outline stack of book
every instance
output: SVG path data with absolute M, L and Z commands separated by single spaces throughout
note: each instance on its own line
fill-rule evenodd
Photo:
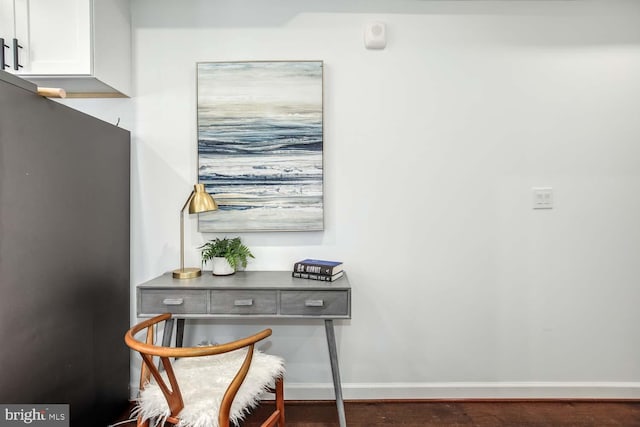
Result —
M 334 261 L 311 259 L 305 259 L 295 263 L 293 268 L 292 277 L 324 281 L 333 281 L 343 276 L 344 274 L 343 267 L 343 263 L 339 261 Z

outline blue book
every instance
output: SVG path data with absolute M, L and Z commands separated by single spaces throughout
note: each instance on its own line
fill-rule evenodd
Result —
M 293 270 L 296 273 L 310 273 L 331 276 L 343 271 L 343 263 L 340 261 L 335 261 L 312 259 L 305 259 L 295 263 Z

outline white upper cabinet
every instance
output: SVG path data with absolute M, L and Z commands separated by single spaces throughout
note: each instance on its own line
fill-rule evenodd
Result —
M 64 88 L 69 97 L 130 96 L 130 55 L 131 49 L 129 0 L 0 0 L 0 38 L 6 33 L 11 36 L 5 38 L 5 62 L 11 67 L 5 69 L 35 83 L 39 86 Z M 18 56 L 18 71 L 14 62 L 15 51 Z M 12 39 L 17 39 L 18 47 L 14 47 Z M 5 25 L 13 30 L 5 30 Z
M 0 68 L 11 73 L 16 73 L 22 69 L 24 60 L 27 56 L 24 48 L 28 46 L 28 27 L 22 24 L 27 18 L 27 12 L 26 3 L 18 0 L 0 0 L 0 43 Z
M 12 56 L 11 45 L 13 37 L 13 13 L 12 0 L 0 0 L 0 69 L 11 72 Z
M 23 69 L 18 73 L 27 75 L 91 74 L 92 69 L 92 56 L 91 47 L 92 33 L 91 29 L 92 19 L 91 0 L 15 0 L 16 4 L 27 4 L 28 12 L 25 22 L 15 23 L 18 28 L 22 25 L 28 27 L 25 32 L 29 35 L 28 44 L 28 55 Z M 23 7 L 16 7 L 17 11 Z

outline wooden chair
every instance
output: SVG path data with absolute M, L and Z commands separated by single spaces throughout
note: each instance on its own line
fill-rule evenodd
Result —
M 230 422 L 238 424 L 250 410 L 258 404 L 260 395 L 265 391 L 275 392 L 275 410 L 261 426 L 285 426 L 283 387 L 284 361 L 279 357 L 265 354 L 253 348 L 256 343 L 271 335 L 271 329 L 266 329 L 254 335 L 225 344 L 182 348 L 158 346 L 154 344 L 155 330 L 159 324 L 171 318 L 171 314 L 166 313 L 144 321 L 132 327 L 125 335 L 126 344 L 141 355 L 143 361 L 140 382 L 140 395 L 133 413 L 137 418 L 137 427 L 149 427 L 149 423 L 160 426 L 167 423 L 182 427 L 228 427 Z M 137 340 L 135 335 L 146 328 L 146 338 L 144 342 Z M 162 374 L 158 368 L 158 360 L 153 358 L 158 357 L 164 369 Z

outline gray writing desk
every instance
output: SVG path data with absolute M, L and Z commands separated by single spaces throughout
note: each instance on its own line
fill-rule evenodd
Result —
M 315 319 L 324 320 L 327 341 L 340 426 L 345 427 L 346 423 L 340 378 L 333 319 L 351 319 L 351 288 L 346 274 L 335 282 L 330 282 L 293 278 L 290 271 L 248 271 L 236 273 L 230 276 L 214 276 L 209 272 L 203 272 L 202 276 L 191 279 L 174 279 L 170 272 L 137 286 L 137 315 L 142 318 L 170 312 L 177 321 L 176 345 L 182 346 L 185 319 L 236 319 L 240 318 L 261 320 L 285 318 L 298 319 Z M 169 345 L 173 329 L 173 318 L 165 326 L 163 345 Z

